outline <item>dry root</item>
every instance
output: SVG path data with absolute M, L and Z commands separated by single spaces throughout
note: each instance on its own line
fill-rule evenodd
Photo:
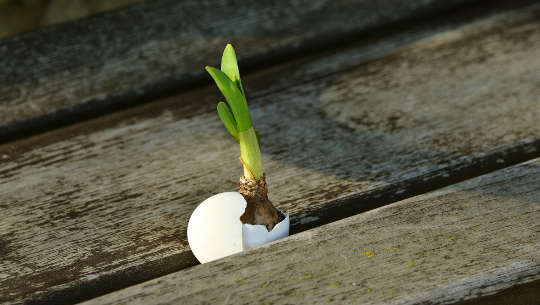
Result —
M 283 220 L 284 218 L 283 214 L 278 211 L 269 200 L 267 194 L 267 187 L 264 175 L 260 180 L 252 180 L 242 176 L 239 180 L 239 193 L 242 194 L 247 202 L 247 206 L 244 213 L 240 218 L 243 224 L 265 225 L 268 231 L 272 230 L 276 224 Z

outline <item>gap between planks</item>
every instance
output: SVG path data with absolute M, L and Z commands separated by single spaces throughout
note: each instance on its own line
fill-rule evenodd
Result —
M 215 62 L 226 42 L 232 42 L 239 52 L 243 71 L 253 70 L 318 52 L 322 49 L 339 46 L 364 39 L 393 27 L 399 29 L 407 26 L 408 22 L 430 15 L 446 13 L 457 7 L 474 11 L 479 10 L 478 0 L 429 0 L 418 2 L 400 0 L 368 1 L 308 1 L 289 4 L 293 7 L 274 6 L 272 2 L 257 1 L 238 5 L 213 3 L 214 10 L 209 10 L 205 1 L 182 1 L 156 0 L 65 24 L 61 24 L 0 41 L 0 85 L 0 142 L 4 143 L 68 125 L 140 104 L 209 83 L 209 79 L 201 67 Z M 507 1 L 492 1 L 489 8 L 518 7 L 533 1 L 518 0 L 511 3 Z M 202 18 L 193 19 L 193 12 L 205 11 Z M 320 15 L 325 15 L 325 22 L 320 22 Z M 209 20 L 220 24 L 211 26 Z
M 531 305 L 540 300 L 540 263 L 540 159 L 535 159 L 429 193 L 410 198 L 387 206 L 300 233 L 272 243 L 212 262 L 187 269 L 88 301 L 83 305 L 136 304 L 220 304 L 226 295 L 229 304 L 450 304 L 462 305 L 493 304 Z

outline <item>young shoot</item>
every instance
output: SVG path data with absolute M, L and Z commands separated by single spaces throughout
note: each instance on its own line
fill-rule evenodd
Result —
M 254 129 L 247 103 L 244 89 L 242 85 L 236 55 L 232 45 L 228 44 L 223 53 L 221 64 L 221 70 L 207 65 L 206 69 L 225 98 L 227 103 L 220 101 L 217 106 L 217 112 L 226 129 L 238 143 L 240 147 L 240 160 L 243 164 L 244 176 L 240 178 L 239 184 L 240 188 L 239 192 L 243 195 L 247 203 L 245 213 L 241 216 L 241 221 L 248 224 L 265 225 L 269 231 L 285 217 L 277 210 L 268 199 L 265 178 L 263 169 L 259 135 L 258 131 Z
M 214 80 L 227 102 L 219 102 L 217 106 L 218 114 L 226 129 L 239 144 L 241 153 L 240 159 L 244 168 L 244 176 L 249 179 L 254 180 L 260 180 L 263 176 L 263 170 L 258 131 L 254 129 L 248 107 L 244 90 L 241 81 L 235 52 L 231 44 L 228 44 L 223 53 L 221 64 L 221 70 L 208 66 L 205 68 Z

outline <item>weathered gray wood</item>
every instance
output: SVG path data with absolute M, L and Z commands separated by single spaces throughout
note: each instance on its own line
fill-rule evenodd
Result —
M 226 42 L 234 43 L 247 67 L 271 59 L 275 61 L 281 56 L 292 55 L 313 47 L 323 47 L 349 37 L 355 33 L 402 20 L 448 9 L 474 0 L 430 0 L 418 1 L 396 0 L 373 1 L 325 0 L 304 0 L 278 5 L 273 1 L 199 1 L 154 0 L 143 4 L 69 23 L 51 27 L 0 41 L 0 140 L 5 141 L 129 105 L 188 87 L 201 81 L 210 82 L 202 67 L 217 63 Z
M 428 194 L 422 195 L 294 235 L 286 239 L 224 259 L 191 268 L 89 301 L 83 304 L 335 304 L 450 304 L 500 292 L 510 287 L 540 280 L 540 158 L 532 161 L 502 170 Z M 540 289 L 520 301 L 520 295 L 507 304 L 535 304 L 540 298 Z
M 539 70 L 540 28 L 537 19 L 540 7 L 536 6 L 491 17 L 457 29 L 444 31 L 448 25 L 423 31 L 437 34 L 396 50 L 388 56 L 362 64 L 362 60 L 391 50 L 392 40 L 383 40 L 368 46 L 357 46 L 275 67 L 245 78 L 256 125 L 261 130 L 265 167 L 270 188 L 270 198 L 292 215 L 293 232 L 351 215 L 366 209 L 462 179 L 539 154 L 539 114 L 540 80 Z M 215 87 L 205 87 L 168 99 L 0 147 L 4 159 L 0 166 L 0 211 L 5 218 L 0 224 L 1 251 L 0 292 L 1 302 L 45 299 L 53 303 L 69 302 L 113 290 L 194 264 L 185 239 L 188 216 L 198 203 L 212 194 L 233 189 L 241 168 L 237 160 L 238 150 L 219 122 L 214 109 L 217 98 Z M 330 66 L 340 67 L 334 73 L 324 76 L 322 72 Z M 276 81 L 276 87 L 260 89 Z

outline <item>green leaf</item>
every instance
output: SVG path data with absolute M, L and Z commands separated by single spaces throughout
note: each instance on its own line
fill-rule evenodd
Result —
M 241 82 L 237 59 L 234 49 L 231 44 L 227 44 L 223 53 L 221 64 L 221 71 L 227 75 L 236 85 L 240 89 L 241 93 L 245 96 L 245 94 Z
M 254 179 L 259 180 L 264 174 L 263 170 L 262 159 L 259 143 L 258 145 L 256 134 L 253 127 L 243 132 L 239 132 L 239 142 L 241 154 L 241 159 L 244 166 L 251 173 L 253 177 L 249 179 Z
M 229 107 L 226 103 L 222 102 L 218 102 L 217 108 L 218 114 L 221 120 L 230 134 L 238 141 L 238 133 L 236 120 L 235 120 L 233 115 Z
M 237 123 L 237 131 L 240 132 L 244 131 L 252 127 L 252 124 L 247 103 L 245 97 L 240 90 L 233 82 L 228 76 L 221 71 L 213 67 L 207 66 L 206 69 L 212 77 L 216 83 L 219 89 L 222 93 L 229 104 L 235 119 Z

